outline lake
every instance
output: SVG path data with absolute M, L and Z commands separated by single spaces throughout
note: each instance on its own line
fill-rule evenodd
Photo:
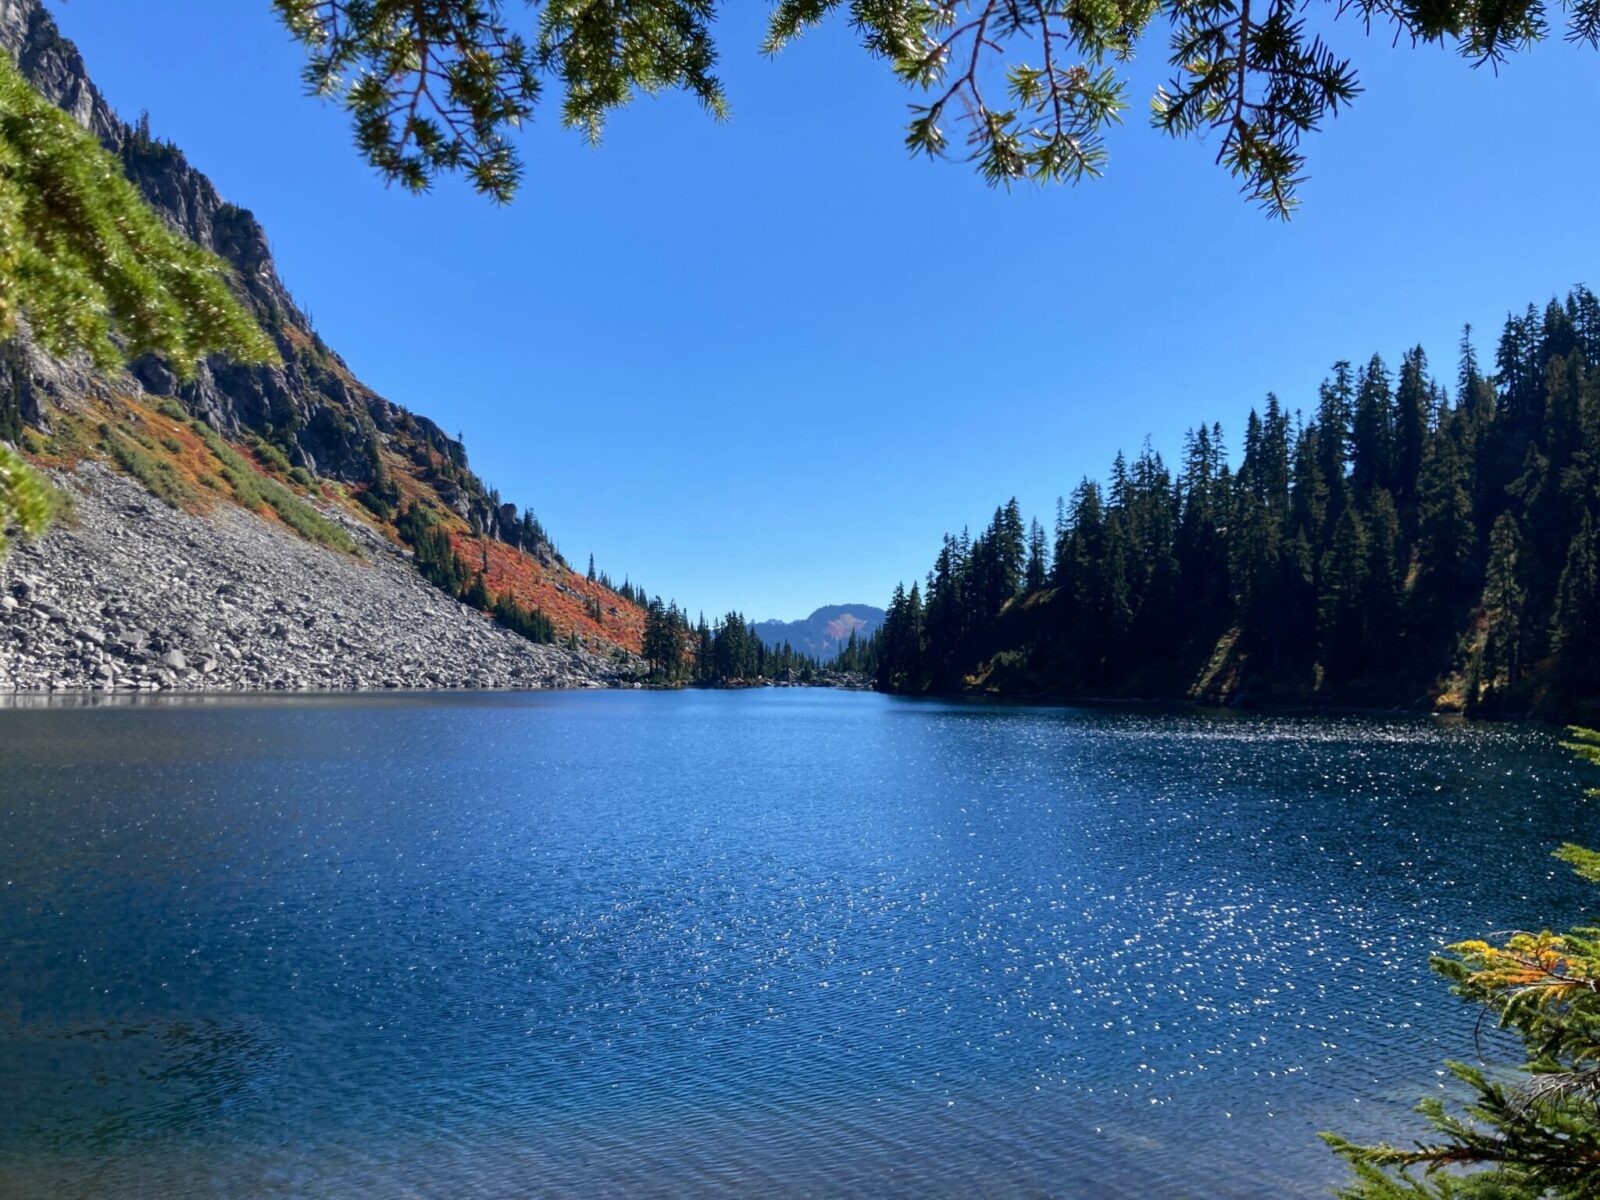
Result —
M 1548 854 L 1566 838 L 1600 845 L 1600 817 L 1551 730 L 1406 718 L 1274 716 L 1019 706 L 799 691 L 192 699 L 139 705 L 0 709 L 0 1192 L 8 1197 L 693 1195 L 874 1196 L 1321 1196 L 1343 1173 L 1315 1132 L 1401 1136 L 1418 1130 L 1412 1104 L 1442 1087 L 1441 1060 L 1473 1057 L 1472 1012 L 1452 1000 L 1425 960 L 1441 943 L 1514 925 L 1573 921 L 1595 895 Z

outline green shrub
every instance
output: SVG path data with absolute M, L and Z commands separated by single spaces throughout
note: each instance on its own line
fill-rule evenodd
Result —
M 221 463 L 220 474 L 229 484 L 237 501 L 245 507 L 258 510 L 264 505 L 271 508 L 284 523 L 309 540 L 352 554 L 358 553 L 357 546 L 345 530 L 319 513 L 281 484 L 261 474 L 211 429 L 199 422 L 192 422 L 191 426 Z
M 228 483 L 238 503 L 253 510 L 259 510 L 265 502 L 258 486 L 259 478 L 249 467 L 232 465 L 225 462 L 218 471 L 222 479 Z
M 170 464 L 150 454 L 107 424 L 102 423 L 98 430 L 107 449 L 120 468 L 133 477 L 155 496 L 172 507 L 182 509 L 193 505 L 195 497 L 186 483 Z
M 43 450 L 52 457 L 70 460 L 80 456 L 88 448 L 80 421 L 67 413 L 59 413 L 53 421 L 52 432 Z
M 293 468 L 284 451 L 272 443 L 260 438 L 250 438 L 248 442 L 252 450 L 272 468 L 285 475 L 290 474 Z
M 357 547 L 347 532 L 341 527 L 324 517 L 308 504 L 280 485 L 268 481 L 262 490 L 264 498 L 282 520 L 302 536 L 318 543 L 353 554 L 357 553 Z
M 13 528 L 26 538 L 40 533 L 53 515 L 56 506 L 51 486 L 17 454 L 0 444 L 0 555 L 4 554 L 8 544 L 7 531 Z
M 395 510 L 385 497 L 371 488 L 367 488 L 360 492 L 356 497 L 359 502 L 381 520 L 388 521 L 394 518 Z

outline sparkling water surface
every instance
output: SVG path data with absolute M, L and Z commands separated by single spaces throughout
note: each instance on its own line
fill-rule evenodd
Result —
M 43 1196 L 1322 1196 L 1343 1172 L 1314 1134 L 1406 1137 L 1416 1099 L 1442 1088 L 1441 1060 L 1475 1055 L 1472 1017 L 1425 968 L 1429 952 L 1464 935 L 1579 918 L 1594 893 L 1547 855 L 1563 839 L 1600 844 L 1600 816 L 1550 730 L 1404 718 L 1263 716 L 935 702 L 799 690 L 191 700 L 132 706 L 0 709 L 0 1196 Z

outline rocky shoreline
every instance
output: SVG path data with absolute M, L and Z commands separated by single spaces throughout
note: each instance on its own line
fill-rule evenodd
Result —
M 825 669 L 806 674 L 792 669 L 776 677 L 761 676 L 756 678 L 727 680 L 711 683 L 691 683 L 684 686 L 714 690 L 736 690 L 766 688 L 821 688 L 841 690 L 866 691 L 874 689 L 871 678 L 858 673 L 834 671 Z
M 634 665 L 571 649 L 528 642 L 435 589 L 416 573 L 405 552 L 359 523 L 330 510 L 362 549 L 359 559 L 308 542 L 264 517 L 222 502 L 206 515 L 176 511 L 100 463 L 86 462 L 55 479 L 70 502 L 70 513 L 41 540 L 15 546 L 0 564 L 0 692 L 96 692 L 588 688 L 629 685 L 635 677 Z

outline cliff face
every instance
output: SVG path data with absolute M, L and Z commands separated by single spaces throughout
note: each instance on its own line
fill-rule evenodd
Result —
M 90 79 L 83 58 L 38 0 L 0 0 L 0 48 L 14 59 L 33 86 L 92 133 L 123 162 L 128 177 L 169 224 L 234 266 L 236 290 L 279 347 L 282 366 L 240 366 L 217 358 L 202 364 L 193 381 L 182 384 L 162 362 L 148 357 L 131 365 L 132 377 L 147 395 L 173 397 L 195 416 L 228 438 L 257 435 L 280 447 L 293 465 L 325 478 L 356 485 L 373 482 L 382 449 L 416 461 L 436 455 L 465 468 L 465 451 L 434 423 L 385 400 L 358 382 L 342 359 L 325 346 L 278 276 L 264 230 L 248 211 L 223 200 L 209 179 L 174 147 L 119 119 Z M 0 366 L 0 408 L 10 404 L 30 424 L 47 424 L 49 403 L 66 400 L 73 390 L 106 385 L 47 361 L 25 344 L 12 345 Z M 441 499 L 476 531 L 516 546 L 524 533 L 509 510 L 476 476 L 464 471 L 437 489 Z M 525 548 L 549 554 L 548 545 Z
M 95 372 L 85 363 L 53 359 L 23 335 L 0 345 L 0 438 L 14 439 L 28 427 L 49 440 L 38 448 L 45 465 L 70 468 L 82 454 L 116 461 L 115 446 L 131 438 L 190 484 L 195 503 L 176 505 L 198 512 L 217 502 L 217 491 L 204 463 L 166 452 L 149 434 L 155 409 L 200 422 L 245 453 L 252 465 L 311 501 L 394 541 L 398 511 L 412 504 L 431 513 L 468 571 L 480 569 L 491 591 L 551 616 L 557 634 L 597 651 L 638 650 L 643 613 L 610 590 L 571 572 L 532 515 L 506 503 L 468 468 L 464 448 L 433 422 L 372 392 L 318 336 L 278 275 L 265 232 L 250 212 L 225 200 L 176 147 L 120 119 L 94 85 L 81 55 L 38 0 L 0 0 L 0 51 L 10 55 L 36 90 L 72 116 L 122 162 L 127 176 L 167 223 L 233 266 L 235 291 L 279 348 L 282 365 L 246 366 L 213 357 L 185 383 L 162 361 L 147 356 L 113 377 Z

